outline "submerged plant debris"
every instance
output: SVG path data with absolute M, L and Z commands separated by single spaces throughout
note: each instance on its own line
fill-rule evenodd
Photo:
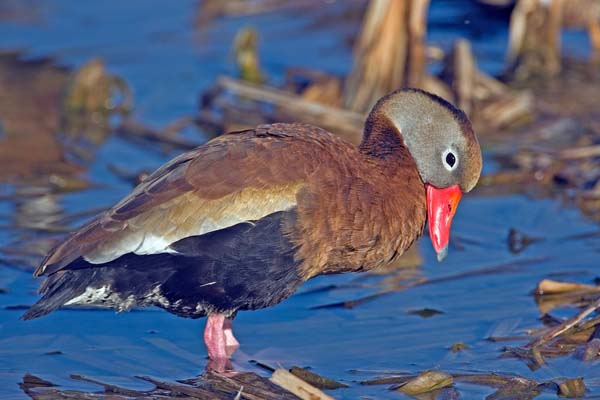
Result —
M 504 352 L 504 356 L 522 359 L 533 371 L 546 364 L 546 358 L 575 355 L 584 362 L 593 363 L 600 357 L 599 348 L 600 317 L 594 315 L 600 307 L 600 291 L 598 286 L 582 284 L 571 282 L 562 282 L 544 279 L 538 285 L 534 292 L 538 306 L 542 314 L 541 320 L 544 324 L 543 328 L 530 329 L 528 333 L 534 337 L 526 345 L 517 347 L 507 347 Z M 564 307 L 572 308 L 576 307 L 582 309 L 578 313 L 569 318 L 561 319 L 551 316 L 551 312 Z
M 261 399 L 268 400 L 282 399 L 287 400 L 297 400 L 298 397 L 272 383 L 268 380 L 251 373 L 242 373 L 231 377 L 221 376 L 207 372 L 201 377 L 184 380 L 177 382 L 167 382 L 149 377 L 141 376 L 137 378 L 150 384 L 154 387 L 148 390 L 135 390 L 101 382 L 97 380 L 77 375 L 71 375 L 70 379 L 90 383 L 103 388 L 99 391 L 91 392 L 62 389 L 51 383 L 32 375 L 24 376 L 20 386 L 24 393 L 35 400 L 58 399 L 74 399 L 107 398 L 114 400 L 123 400 L 135 398 L 158 399 L 174 399 L 181 398 L 207 400 L 228 400 L 233 398 L 255 400 Z

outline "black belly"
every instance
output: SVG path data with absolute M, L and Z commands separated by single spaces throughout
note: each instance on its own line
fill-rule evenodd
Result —
M 298 274 L 298 261 L 294 259 L 294 245 L 286 235 L 295 220 L 295 211 L 285 211 L 272 214 L 251 223 L 241 223 L 225 229 L 198 236 L 185 238 L 170 246 L 174 253 L 147 255 L 126 254 L 115 260 L 104 264 L 91 264 L 82 259 L 76 260 L 63 271 L 51 275 L 45 291 L 45 295 L 24 317 L 33 318 L 43 315 L 79 296 L 78 304 L 98 304 L 124 309 L 134 306 L 155 305 L 180 316 L 195 318 L 204 316 L 209 313 L 222 313 L 233 315 L 239 310 L 252 310 L 275 305 L 291 295 L 301 285 L 302 280 Z M 99 295 L 86 297 L 86 288 L 108 288 Z

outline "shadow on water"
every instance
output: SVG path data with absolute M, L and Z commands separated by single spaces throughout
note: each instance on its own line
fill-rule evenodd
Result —
M 73 390 L 98 391 L 98 385 L 68 378 L 73 373 L 134 390 L 148 391 L 153 385 L 134 376 L 157 376 L 161 382 L 187 378 L 203 371 L 206 361 L 201 336 L 204 321 L 181 319 L 151 308 L 124 314 L 91 309 L 61 310 L 41 319 L 25 322 L 19 319 L 25 306 L 34 303 L 39 282 L 29 275 L 33 266 L 60 236 L 129 191 L 140 173 L 153 169 L 187 147 L 208 138 L 189 127 L 159 143 L 155 137 L 173 122 L 196 112 L 197 94 L 221 73 L 233 73 L 230 44 L 241 25 L 256 25 L 266 46 L 260 50 L 266 74 L 276 80 L 282 79 L 284 67 L 296 66 L 315 67 L 338 74 L 347 73 L 351 63 L 351 49 L 346 38 L 355 34 L 357 22 L 337 30 L 325 24 L 314 26 L 314 16 L 287 9 L 272 13 L 214 20 L 195 30 L 194 23 L 195 1 L 162 2 L 99 2 L 76 8 L 76 2 L 31 2 L 30 12 L 14 1 L 0 7 L 0 48 L 13 51 L 0 55 L 0 180 L 0 327 L 0 398 L 24 396 L 18 385 L 28 373 Z M 242 346 L 234 360 L 236 369 L 266 374 L 253 360 L 275 367 L 303 366 L 350 386 L 330 393 L 337 398 L 398 398 L 401 394 L 388 390 L 390 385 L 362 385 L 358 383 L 383 377 L 413 375 L 424 370 L 437 369 L 453 373 L 457 390 L 471 397 L 483 397 L 498 389 L 457 376 L 495 372 L 526 377 L 539 384 L 560 378 L 584 377 L 589 393 L 599 395 L 598 361 L 583 362 L 571 353 L 545 359 L 545 364 L 532 368 L 525 357 L 502 357 L 507 347 L 525 346 L 529 340 L 528 330 L 540 328 L 543 313 L 531 292 L 543 278 L 591 283 L 597 278 L 598 227 L 559 201 L 482 192 L 466 196 L 455 218 L 450 254 L 443 264 L 438 264 L 427 237 L 395 268 L 366 274 L 319 277 L 307 283 L 298 294 L 274 308 L 239 315 L 234 323 Z M 93 126 L 77 123 L 65 129 L 64 93 L 71 88 L 81 66 L 99 55 L 106 63 L 105 76 L 121 76 L 135 95 L 135 113 L 125 119 L 124 113 L 95 113 Z M 432 1 L 430 39 L 443 44 L 449 37 L 470 36 L 486 70 L 499 73 L 506 40 L 504 20 L 492 20 L 485 26 L 477 19 L 490 11 L 466 2 Z M 565 319 L 574 315 L 568 306 L 552 310 L 552 316 Z M 539 398 L 554 398 L 556 392 L 541 386 Z M 494 171 L 500 167 L 488 159 L 485 170 Z M 335 1 L 326 11 L 338 16 Z M 75 104 L 96 104 L 91 100 Z

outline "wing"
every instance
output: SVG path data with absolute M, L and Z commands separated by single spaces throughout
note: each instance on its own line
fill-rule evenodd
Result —
M 250 130 L 226 134 L 174 159 L 156 171 L 121 201 L 83 226 L 50 252 L 37 269 L 35 275 L 50 274 L 65 268 L 80 256 L 94 264 L 106 263 L 128 253 L 153 254 L 176 251 L 168 246 L 181 239 L 222 229 L 243 222 L 257 220 L 272 213 L 296 207 L 296 195 L 319 166 L 328 163 L 331 154 L 348 144 L 322 129 L 303 124 L 272 124 Z

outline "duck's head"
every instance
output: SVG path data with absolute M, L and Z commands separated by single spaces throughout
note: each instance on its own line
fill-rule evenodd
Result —
M 440 261 L 446 256 L 452 219 L 463 193 L 473 189 L 479 178 L 482 166 L 482 158 L 479 144 L 470 122 L 465 113 L 440 97 L 418 89 L 407 88 L 396 91 L 380 99 L 374 107 L 367 120 L 361 150 L 368 152 L 374 152 L 383 157 L 397 152 L 396 146 L 407 148 L 414 161 L 426 190 L 429 231 L 434 248 Z

